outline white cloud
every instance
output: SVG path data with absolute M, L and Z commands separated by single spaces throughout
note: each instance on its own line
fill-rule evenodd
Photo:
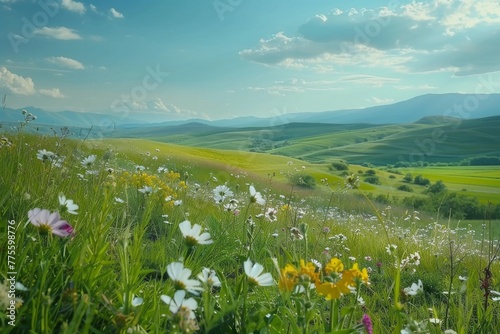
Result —
M 85 69 L 84 65 L 80 62 L 76 60 L 70 58 L 64 57 L 60 56 L 62 57 L 51 57 L 46 59 L 51 63 L 56 64 L 60 66 L 69 68 L 74 69 Z
M 495 55 L 500 54 L 500 7 L 497 0 L 435 0 L 427 2 L 413 2 L 388 8 L 352 10 L 345 12 L 335 10 L 327 14 L 318 14 L 297 28 L 298 34 L 292 35 L 279 32 L 268 38 L 262 38 L 256 47 L 240 50 L 240 55 L 243 59 L 269 66 L 275 66 L 299 70 L 306 69 L 322 73 L 331 72 L 342 66 L 382 67 L 392 71 L 420 72 L 453 71 L 457 75 L 468 75 L 491 72 L 500 70 L 500 58 Z
M 89 6 L 92 12 L 98 13 L 97 7 L 93 4 L 90 4 Z
M 113 8 L 112 9 L 111 7 L 110 12 L 113 18 L 124 18 L 123 14 L 119 12 Z
M 56 98 L 65 98 L 65 97 L 60 91 L 58 88 L 54 88 L 50 89 L 40 89 L 39 93 L 42 95 L 49 97 Z
M 11 72 L 5 67 L 0 67 L 0 87 L 4 87 L 10 92 L 14 94 L 21 95 L 31 95 L 35 94 L 35 90 L 33 80 L 29 77 L 23 77 L 18 75 Z
M 64 8 L 70 11 L 80 14 L 84 14 L 86 10 L 84 4 L 80 2 L 77 2 L 73 0 L 62 0 L 61 5 Z
M 373 102 L 377 104 L 388 104 L 393 102 L 394 100 L 391 98 L 385 98 L 371 97 L 370 102 Z
M 80 36 L 72 29 L 65 27 L 41 27 L 43 28 L 38 28 L 34 30 L 34 34 L 61 40 L 76 40 L 81 39 L 81 36 Z

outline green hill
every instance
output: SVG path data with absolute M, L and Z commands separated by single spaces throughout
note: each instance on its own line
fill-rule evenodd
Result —
M 132 129 L 126 132 L 117 132 L 114 136 L 141 137 L 157 141 L 188 146 L 260 152 L 282 155 L 316 163 L 327 163 L 334 160 L 343 159 L 351 163 L 369 163 L 379 165 L 393 164 L 399 161 L 413 162 L 417 161 L 436 162 L 457 162 L 468 157 L 484 155 L 500 155 L 500 144 L 498 132 L 500 125 L 500 116 L 468 120 L 440 117 L 426 117 L 414 123 L 393 125 L 293 123 L 270 127 L 234 128 L 222 128 L 201 124 L 192 123 L 176 126 Z

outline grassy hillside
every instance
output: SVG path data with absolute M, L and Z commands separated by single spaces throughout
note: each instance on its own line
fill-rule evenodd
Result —
M 353 163 L 370 163 L 380 165 L 393 164 L 399 161 L 456 162 L 468 157 L 482 155 L 500 155 L 500 142 L 497 130 L 500 126 L 500 116 L 479 119 L 467 120 L 438 117 L 427 117 L 415 123 L 395 125 L 350 124 L 345 125 L 331 124 L 297 123 L 261 128 L 220 128 L 198 124 L 189 124 L 172 127 L 155 127 L 144 129 L 129 129 L 126 133 L 118 131 L 115 135 L 124 135 L 128 137 L 142 137 L 158 141 L 190 146 L 249 151 L 264 152 L 296 158 L 314 163 L 327 163 L 336 159 L 343 159 Z

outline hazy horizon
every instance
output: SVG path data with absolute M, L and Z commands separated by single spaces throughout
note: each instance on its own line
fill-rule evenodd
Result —
M 231 1 L 227 0 L 141 3 L 112 0 L 105 3 L 72 0 L 27 2 L 22 0 L 0 0 L 2 42 L 5 46 L 0 51 L 0 93 L 7 96 L 6 106 L 13 108 L 32 106 L 52 111 L 68 110 L 97 113 L 109 111 L 156 114 L 167 119 L 223 119 L 248 116 L 271 117 L 300 112 L 315 112 L 363 108 L 399 102 L 424 94 L 463 93 L 500 93 L 500 59 L 496 56 L 500 50 L 500 8 L 495 0 L 468 1 L 436 0 L 420 3 L 409 1 L 333 1 L 329 3 L 279 0 L 271 1 Z

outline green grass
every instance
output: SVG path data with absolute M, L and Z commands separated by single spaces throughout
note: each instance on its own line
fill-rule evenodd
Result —
M 298 158 L 315 163 L 326 163 L 336 159 L 342 159 L 359 164 L 366 162 L 379 165 L 393 164 L 399 161 L 456 162 L 469 157 L 481 155 L 500 155 L 500 149 L 497 142 L 497 130 L 500 126 L 500 115 L 481 119 L 463 120 L 454 119 L 447 122 L 441 118 L 428 118 L 416 123 L 391 125 L 353 124 L 323 124 L 295 123 L 271 127 L 257 128 L 220 128 L 190 124 L 170 127 L 155 127 L 144 129 L 139 128 L 117 133 L 116 136 L 124 136 L 150 138 L 159 141 L 192 146 L 236 150 L 251 150 L 253 140 L 265 140 L 280 147 L 265 148 L 265 152 Z
M 493 333 L 499 326 L 500 304 L 489 297 L 486 304 L 479 282 L 492 255 L 500 255 L 497 243 L 489 243 L 496 235 L 480 235 L 456 227 L 456 223 L 390 207 L 367 213 L 361 205 L 370 205 L 359 191 L 337 184 L 342 178 L 329 175 L 326 164 L 312 164 L 282 156 L 181 146 L 138 139 L 113 139 L 101 141 L 85 141 L 21 134 L 5 134 L 9 146 L 2 140 L 0 150 L 0 219 L 17 228 L 10 235 L 6 224 L 0 225 L 0 249 L 4 255 L 14 245 L 15 279 L 28 289 L 16 291 L 15 326 L 11 326 L 6 313 L 0 313 L 0 332 L 6 333 L 187 333 L 186 327 L 198 326 L 201 333 L 366 333 L 360 321 L 365 313 L 371 317 L 375 333 L 396 333 L 419 322 L 432 334 L 452 329 L 459 333 Z M 191 300 L 181 309 L 171 307 L 164 302 L 182 290 L 181 280 L 167 274 L 167 267 L 177 262 L 191 270 L 190 277 L 195 280 L 204 267 L 212 269 L 221 282 L 220 288 L 199 284 L 200 294 L 187 292 L 185 298 Z M 74 234 L 66 238 L 44 233 L 28 220 L 28 212 L 35 208 L 57 211 L 74 229 Z M 293 189 L 287 182 L 286 173 L 308 173 L 318 178 L 329 177 L 329 187 L 323 186 L 314 191 Z M 179 226 L 186 220 L 200 225 L 200 232 L 209 233 L 213 243 L 192 245 L 200 235 L 194 231 L 189 239 L 184 236 Z M 252 286 L 255 281 L 244 271 L 244 261 L 262 264 L 262 282 L 269 282 L 271 286 Z M 225 210 L 230 198 L 215 203 L 213 189 L 224 184 L 232 191 L 238 207 Z M 0 303 L 11 302 L 6 296 L 8 257 L 1 256 Z M 77 216 L 65 212 L 57 200 L 61 192 L 79 205 Z M 44 148 L 65 157 L 58 165 L 38 159 L 36 154 Z M 493 276 L 486 290 L 499 291 L 499 262 L 494 260 L 490 267 Z M 331 281 L 356 286 L 364 302 L 364 307 L 342 286 L 333 286 Z M 336 257 L 344 263 L 341 282 L 328 264 Z M 264 196 L 265 204 L 253 203 L 249 191 L 250 183 Z M 423 290 L 412 296 L 404 290 L 422 280 Z M 443 322 L 437 327 L 430 323 L 429 308 L 434 308 L 436 317 Z M 86 167 L 80 162 L 91 154 L 96 154 L 96 160 Z M 300 287 L 295 293 L 284 288 L 279 280 Z M 338 299 L 328 300 L 328 293 L 336 294 L 338 287 L 344 292 Z M 391 243 L 398 247 L 389 254 L 385 248 Z M 378 175 L 389 180 L 387 172 L 377 171 Z M 160 166 L 169 168 L 170 173 L 157 171 Z M 401 268 L 396 264 L 410 260 Z M 458 276 L 468 277 L 463 284 Z M 322 264 L 317 268 L 310 259 Z

